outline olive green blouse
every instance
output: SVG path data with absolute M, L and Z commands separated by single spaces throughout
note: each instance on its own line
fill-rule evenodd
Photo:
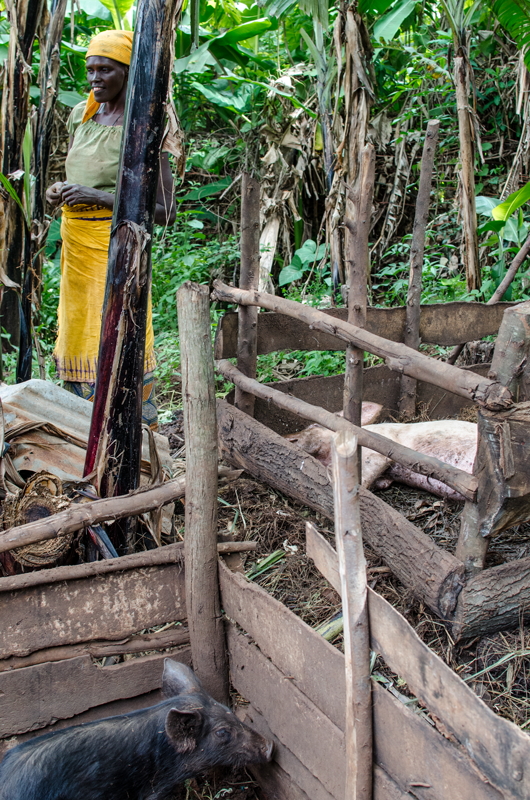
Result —
M 108 192 L 115 193 L 123 126 L 104 126 L 91 119 L 81 125 L 86 104 L 84 101 L 74 107 L 67 121 L 67 128 L 69 133 L 73 138 L 73 143 L 67 157 L 65 165 L 67 182 L 71 184 L 77 184 Z

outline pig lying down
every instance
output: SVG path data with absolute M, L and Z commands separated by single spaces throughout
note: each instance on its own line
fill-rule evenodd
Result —
M 271 760 L 273 744 L 240 721 L 229 709 L 213 700 L 204 690 L 191 669 L 170 659 L 165 659 L 162 691 L 168 699 L 153 707 L 58 731 L 27 742 L 8 752 L 0 766 L 0 800 L 164 800 L 172 797 L 178 784 L 205 770 L 222 765 L 238 768 L 253 764 L 263 764 Z
M 403 445 L 457 467 L 471 474 L 477 449 L 477 424 L 456 420 L 444 420 L 415 423 L 390 423 L 366 424 L 364 420 L 374 415 L 373 407 L 365 411 L 365 406 L 376 406 L 374 404 L 363 403 L 362 425 L 369 431 L 380 434 Z M 464 499 L 458 492 L 439 481 L 414 472 L 384 456 L 372 450 L 362 447 L 362 486 L 385 489 L 395 481 L 428 491 L 439 496 L 459 500 Z M 299 433 L 287 435 L 286 438 L 295 443 L 326 466 L 331 466 L 331 439 L 333 432 L 314 424 Z

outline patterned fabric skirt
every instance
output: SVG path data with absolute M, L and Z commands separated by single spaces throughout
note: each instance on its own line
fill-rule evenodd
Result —
M 143 387 L 142 414 L 142 422 L 150 427 L 155 432 L 158 428 L 158 419 L 157 408 L 155 404 L 155 391 L 154 372 L 144 374 Z M 66 381 L 62 384 L 65 389 L 73 394 L 89 401 L 93 402 L 95 389 L 95 382 L 82 382 Z

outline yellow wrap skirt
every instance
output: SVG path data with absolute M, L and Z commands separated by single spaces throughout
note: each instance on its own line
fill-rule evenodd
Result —
M 90 208 L 76 209 L 64 206 L 61 227 L 62 240 L 60 297 L 58 311 L 58 336 L 54 352 L 54 356 L 59 379 L 71 382 L 92 383 L 96 382 L 102 310 L 105 288 L 112 213 L 107 209 Z M 153 372 L 156 364 L 155 360 L 151 298 L 149 298 L 146 339 L 145 373 Z

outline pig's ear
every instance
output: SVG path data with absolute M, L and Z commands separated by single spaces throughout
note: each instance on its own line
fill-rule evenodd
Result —
M 189 694 L 202 691 L 202 687 L 198 679 L 190 668 L 186 665 L 168 658 L 164 660 L 164 667 L 162 683 L 162 692 L 168 698 L 183 694 Z
M 171 708 L 166 718 L 165 730 L 175 750 L 180 754 L 191 753 L 196 749 L 200 735 L 202 724 L 202 717 L 201 712 L 197 709 L 190 710 Z

